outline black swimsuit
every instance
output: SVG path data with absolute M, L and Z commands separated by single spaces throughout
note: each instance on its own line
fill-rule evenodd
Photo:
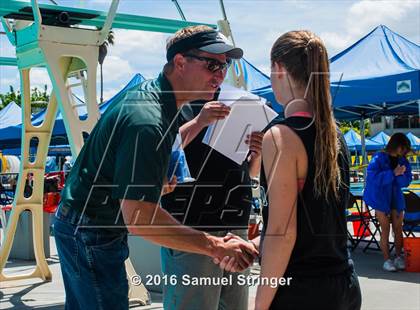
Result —
M 349 261 L 349 256 L 347 248 L 347 230 L 345 213 L 349 199 L 349 167 L 348 152 L 344 141 L 340 134 L 341 146 L 339 157 L 339 165 L 343 182 L 339 187 L 339 200 L 330 202 L 323 197 L 316 197 L 314 191 L 315 168 L 317 163 L 314 157 L 315 139 L 316 132 L 315 127 L 310 118 L 292 116 L 283 121 L 275 120 L 269 126 L 280 124 L 288 126 L 297 134 L 304 144 L 308 159 L 308 167 L 307 176 L 303 188 L 299 193 L 297 207 L 297 238 L 284 277 L 292 277 L 291 285 L 279 287 L 270 309 L 359 309 L 361 297 L 357 278 Z M 264 223 L 268 223 L 269 207 L 264 207 L 263 212 Z M 264 172 L 262 167 L 262 184 L 266 184 Z M 265 226 L 262 235 L 262 248 L 265 231 Z

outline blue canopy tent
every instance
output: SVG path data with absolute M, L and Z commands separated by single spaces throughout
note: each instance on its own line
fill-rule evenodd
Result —
M 260 91 L 258 90 L 265 87 L 271 83 L 269 77 L 246 60 L 246 59 L 243 58 L 239 60 L 242 67 L 244 78 L 247 88 L 247 90 L 252 92 L 254 92 L 252 93 Z M 238 70 L 237 66 L 236 69 Z
M 146 79 L 139 73 L 138 73 L 134 75 L 134 76 L 125 87 L 112 97 L 108 100 L 99 106 L 99 110 L 101 114 L 106 111 L 106 109 L 110 107 L 114 103 L 115 103 L 120 96 L 124 94 L 128 90 L 138 85 L 143 81 Z
M 370 140 L 376 142 L 380 144 L 384 147 L 386 146 L 390 138 L 390 136 L 385 133 L 386 132 L 381 131 L 374 136 L 370 138 Z
M 59 156 L 57 155 L 66 156 L 68 155 L 71 156 L 71 150 L 69 145 L 50 145 L 48 149 L 48 155 L 51 156 Z M 18 148 L 10 148 L 2 150 L 2 154 L 5 155 L 9 155 L 20 156 L 21 154 L 21 149 L 20 147 Z M 29 153 L 33 155 L 36 151 L 36 147 L 31 147 Z
M 335 114 L 338 119 L 361 119 L 361 132 L 364 133 L 364 119 L 377 115 L 417 114 L 419 110 L 420 98 L 420 46 L 408 40 L 392 31 L 384 25 L 380 25 L 360 40 L 342 52 L 331 58 L 330 62 L 331 80 L 331 90 Z M 366 162 L 366 153 L 364 149 L 364 136 L 362 133 L 362 151 L 364 163 Z
M 282 108 L 280 104 L 276 100 L 273 92 L 271 86 L 271 82 L 269 77 L 246 60 L 243 57 L 240 61 L 242 68 L 245 82 L 247 90 L 254 94 L 266 99 L 270 104 L 273 109 L 278 113 L 282 113 Z
M 20 106 L 19 106 L 14 102 L 10 102 L 7 106 L 0 110 L 0 129 L 3 128 L 20 124 L 22 119 L 22 114 Z
M 412 133 L 410 132 L 406 134 L 406 135 L 410 141 L 412 149 L 418 151 L 416 150 L 420 150 L 420 139 Z
M 111 98 L 99 106 L 99 110 L 101 114 L 122 94 L 124 94 L 126 90 L 139 84 L 145 78 L 140 74 L 136 74 L 129 82 L 126 86 Z M 62 114 L 58 111 L 53 132 L 53 136 L 66 135 Z M 46 111 L 43 111 L 33 117 L 32 122 L 35 125 L 39 125 L 44 121 Z M 86 106 L 82 106 L 77 109 L 81 119 L 86 119 L 87 115 Z M 78 102 L 85 103 L 81 99 L 74 95 L 73 95 Z
M 22 124 L 11 126 L 1 129 L 0 130 L 0 150 L 4 150 L 4 154 L 9 149 L 15 149 L 15 150 L 10 152 L 16 152 L 17 149 L 20 150 L 21 140 Z M 61 113 L 58 111 L 50 143 L 50 145 L 64 145 L 68 144 L 66 131 Z M 102 104 L 99 108 L 101 114 L 127 90 L 139 84 L 145 78 L 140 74 L 136 74 L 125 87 L 110 99 Z M 32 116 L 32 124 L 39 125 L 44 121 L 46 111 L 44 110 Z M 87 118 L 85 106 L 81 107 L 79 107 L 79 113 L 81 119 Z M 82 102 L 79 98 L 75 97 L 75 99 Z
M 344 133 L 344 138 L 348 147 L 350 151 L 356 151 L 360 152 L 362 149 L 362 145 L 361 136 L 356 132 L 352 129 L 350 129 L 345 135 Z M 366 150 L 370 151 L 379 150 L 383 148 L 383 145 L 377 142 L 369 140 L 370 139 L 365 139 Z
M 344 119 L 351 120 L 371 117 L 377 115 L 417 114 L 419 110 L 420 88 L 420 46 L 395 33 L 384 25 L 380 25 L 364 37 L 348 48 L 330 59 L 331 83 L 331 90 L 334 108 L 334 113 L 337 119 Z M 244 60 L 243 65 L 248 72 L 249 80 L 253 79 L 257 76 L 261 76 L 258 80 L 265 81 L 260 88 L 248 88 L 254 93 L 265 98 L 272 103 L 274 108 L 279 112 L 281 108 L 275 99 L 270 83 L 270 78 Z
M 383 25 L 380 25 L 364 37 L 345 50 L 331 58 L 331 90 L 333 98 L 333 103 L 337 118 L 354 119 L 366 118 L 376 115 L 414 114 L 418 113 L 418 101 L 420 97 L 420 46 L 404 38 Z
M 21 117 L 20 115 L 18 124 L 13 125 L 0 129 L 0 150 L 2 150 L 4 154 L 15 155 L 20 154 L 20 143 L 22 127 Z M 50 145 L 61 144 L 66 144 L 67 142 L 64 125 L 62 118 L 61 113 L 58 112 L 54 127 Z M 31 120 L 32 124 L 36 126 L 42 124 L 46 114 L 46 109 L 32 115 Z M 84 106 L 78 108 L 78 112 L 81 114 L 85 114 L 86 110 Z M 73 95 L 75 99 L 81 103 L 84 103 L 77 96 Z

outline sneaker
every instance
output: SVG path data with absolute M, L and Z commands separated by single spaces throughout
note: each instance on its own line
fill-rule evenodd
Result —
M 394 264 L 394 262 L 390 259 L 389 259 L 385 261 L 383 265 L 383 269 L 386 271 L 394 272 L 398 270 L 397 269 Z
M 399 256 L 395 258 L 393 264 L 394 262 L 394 266 L 399 270 L 404 270 L 406 268 L 405 263 L 404 257 L 403 256 Z

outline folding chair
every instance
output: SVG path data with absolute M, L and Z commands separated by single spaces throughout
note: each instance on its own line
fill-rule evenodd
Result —
M 350 193 L 349 202 L 347 208 L 347 217 L 346 215 L 347 222 L 352 222 L 353 226 L 353 233 L 347 229 L 348 238 L 351 244 L 351 252 L 358 246 L 360 242 L 365 241 L 364 238 L 367 232 L 370 232 L 369 225 L 369 218 L 366 213 L 362 211 L 361 206 L 357 199 L 354 195 Z M 355 207 L 357 211 L 352 213 L 349 209 L 353 209 Z M 357 230 L 354 229 L 357 227 Z M 359 225 L 355 224 L 358 223 Z
M 376 237 L 376 234 L 379 233 L 380 235 L 381 231 L 379 222 L 374 214 L 374 209 L 373 209 L 367 205 L 366 206 L 366 211 L 365 211 L 369 219 L 369 223 L 372 223 L 374 227 L 373 232 L 370 228 L 370 225 L 367 225 L 367 230 L 370 232 L 371 236 L 370 240 L 368 240 L 366 245 L 363 250 L 363 252 L 365 252 L 369 249 L 374 250 L 381 250 L 380 248 L 380 244 Z M 377 247 L 373 248 L 372 249 L 371 245 L 375 245 Z M 389 250 L 391 251 L 393 247 L 393 243 L 389 243 L 392 244 L 392 248 Z
M 6 190 L 3 190 L 5 189 L 1 187 L 0 190 L 0 210 L 1 208 L 0 215 L 0 221 L 3 228 L 5 228 L 6 224 L 6 219 L 4 211 L 7 207 L 13 203 L 13 198 L 8 195 Z
M 420 197 L 411 191 L 405 191 L 404 196 L 406 203 L 406 208 L 404 217 L 403 228 L 403 232 L 407 237 L 411 236 L 415 237 L 414 230 L 420 227 Z M 363 251 L 365 252 L 366 250 L 371 249 L 370 246 L 373 242 L 378 247 L 373 250 L 380 250 L 380 246 L 375 236 L 376 233 L 381 233 L 379 222 L 373 214 L 374 210 L 368 207 L 369 215 L 371 221 L 375 227 L 374 233 L 372 234 L 372 238 L 365 247 Z M 390 246 L 390 253 L 394 247 L 394 242 L 389 242 Z
M 411 237 L 409 236 L 416 237 L 414 231 L 418 228 L 420 228 L 420 197 L 412 191 L 405 191 L 404 196 L 406 204 L 406 208 L 404 217 L 403 226 L 403 231 L 406 237 Z

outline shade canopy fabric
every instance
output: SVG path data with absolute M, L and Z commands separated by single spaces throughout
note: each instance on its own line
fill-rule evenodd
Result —
M 0 150 L 20 148 L 21 140 L 22 125 L 20 121 L 20 124 L 0 129 Z M 64 145 L 68 144 L 67 137 L 62 115 L 58 111 L 52 134 L 50 145 Z M 107 101 L 100 105 L 99 108 L 101 114 L 127 90 L 137 85 L 145 79 L 141 74 L 136 74 L 123 89 Z M 46 110 L 44 110 L 32 116 L 32 125 L 40 125 L 45 118 Z M 86 119 L 87 115 L 85 106 L 82 106 L 77 109 L 81 119 Z M 84 103 L 79 98 L 75 97 L 80 103 Z
M 406 135 L 410 141 L 411 144 L 411 148 L 414 150 L 420 150 L 420 138 L 419 138 L 412 133 L 410 132 L 406 134 Z
M 351 46 L 330 59 L 331 85 L 331 92 L 336 119 L 357 119 L 366 118 L 376 115 L 406 115 L 419 113 L 418 100 L 420 100 L 420 46 L 406 39 L 383 25 L 380 25 Z M 281 106 L 276 101 L 270 83 L 270 78 L 251 65 L 247 61 L 243 61 L 248 76 L 248 81 L 256 79 L 263 85 L 258 88 L 248 88 L 254 93 L 269 100 L 277 112 L 282 110 Z
M 1 110 L 0 111 L 0 129 L 3 128 L 20 124 L 22 119 L 22 115 L 21 108 L 16 103 L 12 101 L 5 107 Z
M 370 138 L 370 140 L 376 142 L 380 144 L 384 147 L 386 146 L 390 138 L 390 136 L 385 133 L 386 132 L 381 131 L 374 136 Z
M 420 46 L 406 39 L 383 25 L 380 25 L 364 37 L 345 50 L 331 58 L 330 62 L 331 80 L 331 90 L 337 118 L 366 118 L 378 114 L 386 115 L 407 114 L 413 114 L 418 113 L 418 101 L 420 97 Z
M 385 147 L 387 144 L 390 138 L 391 137 L 384 132 L 382 131 L 378 133 L 373 137 L 369 139 L 371 140 L 371 141 L 379 143 Z M 414 150 L 420 150 L 420 139 L 412 133 L 410 132 L 406 134 L 407 138 L 409 139 L 411 144 L 411 148 Z
M 348 147 L 350 151 L 356 151 L 360 152 L 362 149 L 362 143 L 360 135 L 352 129 L 350 129 L 345 135 L 344 133 L 344 138 Z M 366 150 L 370 151 L 379 150 L 383 148 L 383 146 L 379 143 L 370 140 L 366 138 L 365 139 Z
M 242 68 L 244 79 L 246 85 L 246 89 L 252 93 L 266 99 L 271 107 L 278 113 L 281 113 L 283 110 L 281 105 L 276 101 L 271 85 L 270 77 L 269 77 L 250 63 L 246 59 L 242 58 L 240 61 Z M 236 65 L 236 71 L 238 74 L 240 73 L 238 68 Z

